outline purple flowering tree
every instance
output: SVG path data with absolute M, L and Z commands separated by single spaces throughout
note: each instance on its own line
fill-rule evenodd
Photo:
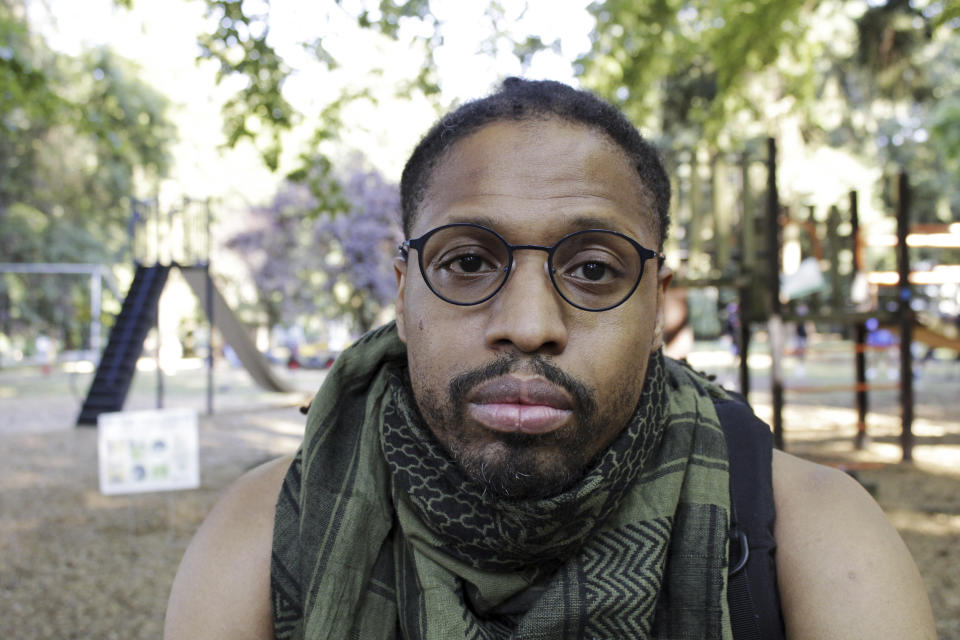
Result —
M 355 330 L 361 333 L 371 329 L 384 306 L 393 302 L 396 290 L 393 262 L 401 237 L 400 222 L 400 200 L 397 186 L 386 182 L 377 171 L 355 171 L 343 183 L 343 195 L 350 209 L 346 214 L 320 218 L 314 223 L 312 248 L 325 256 L 327 280 L 325 288 L 336 303 L 341 315 L 351 318 Z
M 382 310 L 393 301 L 396 287 L 392 261 L 401 238 L 399 219 L 400 204 L 398 188 L 373 170 L 355 170 L 338 184 L 346 212 L 333 215 L 317 215 L 317 200 L 302 183 L 285 182 L 270 204 L 253 210 L 254 228 L 234 236 L 227 245 L 243 255 L 260 293 L 260 302 L 271 324 L 291 324 L 318 313 L 326 316 L 348 318 L 355 332 L 362 333 L 372 328 Z

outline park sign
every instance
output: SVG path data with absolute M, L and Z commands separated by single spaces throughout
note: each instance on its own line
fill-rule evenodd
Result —
M 98 416 L 98 456 L 100 492 L 106 495 L 190 489 L 199 487 L 198 423 L 196 411 L 191 409 L 171 409 L 103 413 Z

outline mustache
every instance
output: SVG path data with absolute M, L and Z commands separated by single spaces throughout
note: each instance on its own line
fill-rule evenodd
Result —
M 596 403 L 592 389 L 542 357 L 537 355 L 525 358 L 515 355 L 506 355 L 482 367 L 455 376 L 448 385 L 448 392 L 452 407 L 460 406 L 460 402 L 473 387 L 520 369 L 531 370 L 551 383 L 562 388 L 572 396 L 581 416 L 592 416 L 596 411 Z

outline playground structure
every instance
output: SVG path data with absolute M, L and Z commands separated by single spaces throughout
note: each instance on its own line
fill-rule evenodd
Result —
M 208 319 L 209 337 L 207 355 L 207 412 L 213 413 L 213 328 L 217 329 L 256 383 L 263 388 L 286 393 L 290 388 L 277 377 L 213 282 L 210 273 L 210 203 L 184 200 L 183 206 L 162 216 L 156 202 L 135 202 L 128 231 L 136 268 L 134 278 L 124 298 L 121 310 L 110 330 L 107 345 L 99 359 L 96 371 L 77 420 L 77 425 L 96 425 L 100 413 L 119 411 L 123 408 L 148 332 L 158 324 L 159 302 L 171 269 L 177 269 L 201 303 Z M 162 374 L 158 366 L 158 406 L 162 404 Z
M 760 204 L 753 195 L 757 164 L 745 153 L 736 159 L 739 166 L 732 171 L 715 157 L 710 159 L 711 183 L 700 174 L 697 154 L 691 154 L 684 172 L 674 166 L 677 217 L 689 232 L 685 250 L 667 249 L 687 259 L 672 286 L 690 289 L 714 288 L 733 292 L 739 309 L 734 337 L 739 351 L 740 392 L 749 397 L 751 377 L 747 357 L 755 328 L 766 326 L 771 358 L 770 387 L 775 445 L 784 448 L 783 413 L 786 393 L 853 392 L 858 415 L 855 446 L 863 447 L 867 434 L 868 393 L 872 390 L 898 388 L 902 420 L 900 442 L 903 460 L 912 460 L 914 392 L 912 343 L 921 341 L 960 352 L 960 340 L 920 324 L 912 305 L 915 296 L 911 284 L 960 281 L 960 267 L 939 268 L 935 279 L 927 272 L 911 271 L 910 247 L 929 246 L 949 248 L 960 246 L 960 230 L 947 225 L 911 225 L 911 187 L 905 171 L 896 178 L 896 209 L 897 231 L 874 245 L 896 249 L 897 270 L 892 273 L 866 272 L 862 254 L 867 242 L 860 228 L 857 192 L 851 190 L 846 206 L 850 233 L 843 235 L 838 231 L 843 223 L 838 206 L 831 207 L 823 242 L 814 221 L 812 206 L 808 219 L 791 219 L 789 208 L 782 205 L 778 190 L 776 142 L 767 138 L 765 148 L 765 196 Z M 812 322 L 839 326 L 854 339 L 855 369 L 851 384 L 808 385 L 786 388 L 783 367 L 786 342 L 785 326 L 798 322 Z M 894 384 L 867 381 L 867 323 L 878 323 L 899 338 L 899 382 Z M 784 230 L 792 226 L 806 233 L 808 260 L 819 278 L 822 270 L 828 277 L 810 287 L 795 287 L 787 296 L 782 287 Z M 896 296 L 886 305 L 852 304 L 848 293 L 859 278 L 874 287 L 894 287 Z M 808 295 L 818 300 L 815 310 L 798 313 L 787 302 Z M 841 274 L 838 256 L 844 251 L 851 253 L 851 269 Z M 739 199 L 728 193 L 731 174 L 739 179 Z M 667 338 L 683 334 L 678 327 L 668 327 Z M 731 217 L 738 207 L 740 212 L 739 226 Z M 704 213 L 713 209 L 713 228 Z M 703 229 L 714 246 L 705 246 Z M 703 268 L 712 256 L 714 269 Z M 709 191 L 713 202 L 707 202 L 704 192 Z M 828 291 L 830 300 L 819 299 Z M 675 319 L 685 314 L 674 312 Z
M 877 322 L 899 336 L 899 398 L 902 411 L 901 447 L 904 460 L 912 459 L 913 383 L 911 345 L 915 340 L 960 351 L 960 340 L 917 324 L 911 283 L 923 282 L 922 274 L 911 272 L 909 248 L 916 246 L 953 246 L 959 234 L 944 225 L 912 227 L 910 187 L 906 173 L 897 176 L 897 234 L 883 237 L 875 245 L 896 249 L 897 269 L 895 273 L 866 273 L 862 255 L 869 236 L 860 231 L 857 192 L 850 192 L 845 207 L 831 207 L 825 234 L 819 232 L 811 211 L 808 219 L 791 219 L 789 209 L 781 204 L 777 183 L 777 149 L 773 138 L 765 143 L 765 197 L 755 198 L 757 165 L 745 152 L 739 159 L 739 167 L 718 172 L 719 163 L 712 159 L 713 184 L 707 185 L 697 169 L 696 153 L 685 171 L 674 161 L 677 227 L 686 231 L 686 248 L 670 248 L 667 253 L 684 257 L 686 270 L 673 280 L 675 289 L 712 287 L 733 292 L 740 309 L 735 338 L 739 349 L 740 392 L 749 397 L 751 376 L 747 357 L 755 329 L 765 324 L 770 345 L 771 369 L 772 424 L 776 445 L 784 447 L 783 412 L 786 392 L 807 393 L 848 390 L 853 393 L 858 413 L 856 446 L 864 445 L 869 391 L 892 388 L 890 383 L 868 383 L 866 363 L 868 322 Z M 78 423 L 93 424 L 100 412 L 120 410 L 147 332 L 156 322 L 158 301 L 170 269 L 178 269 L 204 307 L 211 330 L 216 326 L 256 382 L 265 389 L 286 391 L 210 279 L 209 203 L 186 200 L 181 208 L 160 216 L 156 203 L 136 203 L 131 221 L 130 236 L 137 272 L 105 349 Z M 853 337 L 856 364 L 852 382 L 846 385 L 785 387 L 783 368 L 786 324 L 801 321 L 841 326 Z M 792 309 L 785 298 L 803 295 L 822 296 L 815 286 L 811 292 L 793 290 L 790 296 L 782 295 L 783 231 L 791 227 L 805 232 L 816 270 L 826 262 L 829 299 L 803 315 Z M 859 274 L 874 286 L 894 286 L 896 293 L 892 306 L 855 307 L 847 294 Z M 213 412 L 213 350 L 208 353 L 208 412 Z M 668 319 L 668 339 L 675 333 L 690 336 L 681 329 L 690 318 L 681 313 L 678 322 Z M 711 227 L 702 212 L 714 212 L 712 248 L 700 232 Z M 843 250 L 852 254 L 852 268 L 841 274 L 838 256 Z M 738 172 L 740 187 L 738 198 L 727 185 Z M 710 255 L 717 268 L 703 268 Z M 841 224 L 849 225 L 850 233 L 838 233 Z M 740 207 L 739 225 L 731 213 Z M 843 222 L 840 209 L 847 209 L 847 221 Z M 712 203 L 702 195 L 710 190 Z

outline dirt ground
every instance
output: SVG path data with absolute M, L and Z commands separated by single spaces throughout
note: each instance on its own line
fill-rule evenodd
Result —
M 78 389 L 85 390 L 90 376 L 55 371 L 50 377 L 28 368 L 0 371 L 0 639 L 155 639 L 161 636 L 166 599 L 179 559 L 197 526 L 221 492 L 240 473 L 266 459 L 296 450 L 304 422 L 295 405 L 300 397 L 257 393 L 241 373 L 217 371 L 217 414 L 200 419 L 201 488 L 195 490 L 108 497 L 98 491 L 96 430 L 72 426 L 80 405 Z M 960 640 L 960 444 L 960 362 L 937 362 L 918 379 L 914 462 L 899 464 L 899 415 L 895 395 L 877 395 L 869 421 L 871 440 L 862 452 L 852 448 L 854 417 L 848 393 L 789 399 L 784 419 L 788 451 L 849 468 L 874 494 L 912 551 L 930 592 L 940 638 Z M 202 376 L 180 375 L 166 386 L 171 406 L 205 407 Z M 139 374 L 128 408 L 151 407 L 155 396 L 153 377 Z M 760 379 L 751 399 L 761 417 L 769 417 L 769 402 Z M 314 388 L 320 377 L 306 372 L 296 385 L 303 390 Z M 721 378 L 732 370 L 720 368 Z

